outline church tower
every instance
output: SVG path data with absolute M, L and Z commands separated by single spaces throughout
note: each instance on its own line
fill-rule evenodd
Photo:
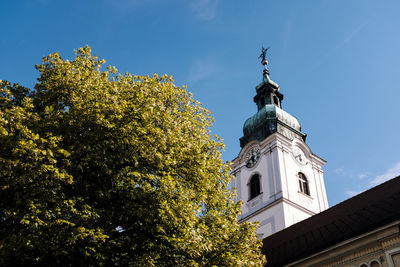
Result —
M 263 238 L 322 211 L 328 208 L 322 167 L 326 162 L 321 158 L 314 154 L 306 143 L 306 134 L 302 132 L 299 120 L 282 109 L 283 95 L 280 91 L 279 85 L 271 80 L 267 66 L 268 62 L 265 56 L 266 51 L 263 47 L 261 57 L 264 66 L 262 82 L 256 88 L 256 93 L 254 100 L 257 106 L 257 113 L 245 121 L 243 128 L 243 135 L 240 139 L 241 152 L 232 162 L 232 173 L 235 177 L 232 183 L 233 187 L 237 189 L 237 200 L 243 201 L 242 212 L 239 221 L 258 221 L 260 225 L 257 231 L 259 237 Z

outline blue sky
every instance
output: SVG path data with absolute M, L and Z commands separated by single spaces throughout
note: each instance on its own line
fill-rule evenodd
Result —
M 326 160 L 325 181 L 329 202 L 331 206 L 355 194 L 400 174 L 399 140 L 400 126 L 400 1 L 338 0 L 279 1 L 175 0 L 94 0 L 81 1 L 22 0 L 18 1 L 4 1 L 1 5 L 0 78 L 32 88 L 39 74 L 33 66 L 40 63 L 42 56 L 59 51 L 64 58 L 74 58 L 73 49 L 89 44 L 93 53 L 107 60 L 107 64 L 116 66 L 120 71 L 138 74 L 166 73 L 174 76 L 177 85 L 187 85 L 189 91 L 211 111 L 216 119 L 213 132 L 223 138 L 227 147 L 223 156 L 225 160 L 232 160 L 240 151 L 239 141 L 244 121 L 257 111 L 252 99 L 255 94 L 255 86 L 261 81 L 262 67 L 257 57 L 262 45 L 270 48 L 268 55 L 271 78 L 281 86 L 281 91 L 285 96 L 283 108 L 298 118 L 304 132 L 308 134 L 307 141 L 313 152 Z

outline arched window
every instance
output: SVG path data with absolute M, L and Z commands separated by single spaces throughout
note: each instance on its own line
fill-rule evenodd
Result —
M 299 172 L 298 174 L 299 180 L 299 186 L 300 192 L 304 193 L 305 194 L 310 195 L 309 187 L 308 185 L 308 181 L 306 177 L 303 173 Z
M 380 267 L 381 265 L 377 262 L 379 261 L 373 260 L 370 264 L 371 267 Z
M 277 96 L 275 94 L 273 97 L 274 104 L 278 106 L 279 107 L 280 107 L 279 102 L 279 100 Z
M 263 97 L 262 96 L 260 100 L 261 106 L 262 109 L 265 105 L 265 98 Z
M 256 174 L 252 176 L 250 180 L 249 187 L 250 195 L 249 200 L 255 197 L 260 194 L 260 176 L 257 174 Z

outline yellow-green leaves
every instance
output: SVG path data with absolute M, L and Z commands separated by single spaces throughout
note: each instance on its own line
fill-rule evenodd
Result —
M 228 165 L 221 160 L 222 141 L 209 131 L 213 121 L 210 112 L 202 107 L 186 89 L 174 85 L 172 77 L 165 75 L 142 76 L 118 73 L 115 67 L 103 67 L 105 61 L 91 55 L 91 47 L 78 48 L 75 60 L 65 60 L 57 53 L 45 57 L 41 65 L 37 65 L 40 75 L 34 91 L 4 82 L 0 84 L 0 216 L 4 225 L 0 230 L 0 265 L 20 261 L 25 264 L 56 264 L 144 266 L 250 266 L 263 264 L 253 224 L 238 224 L 237 218 L 240 208 L 228 186 L 230 178 Z

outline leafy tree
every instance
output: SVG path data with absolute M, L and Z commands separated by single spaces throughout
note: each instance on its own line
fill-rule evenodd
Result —
M 92 55 L 89 46 L 77 50 L 74 61 L 65 60 L 57 53 L 44 57 L 41 65 L 36 65 L 41 75 L 33 90 L 3 81 L 0 84 L 0 265 L 22 264 L 27 265 L 70 265 L 95 266 L 100 265 L 143 266 L 244 266 L 261 265 L 263 260 L 253 225 L 248 223 L 239 224 L 237 218 L 240 211 L 240 203 L 234 204 L 234 195 L 229 189 L 229 166 L 221 160 L 222 141 L 210 135 L 211 115 L 183 88 L 177 87 L 170 76 L 135 76 L 128 73 L 120 75 L 114 67 L 102 68 L 105 62 Z

